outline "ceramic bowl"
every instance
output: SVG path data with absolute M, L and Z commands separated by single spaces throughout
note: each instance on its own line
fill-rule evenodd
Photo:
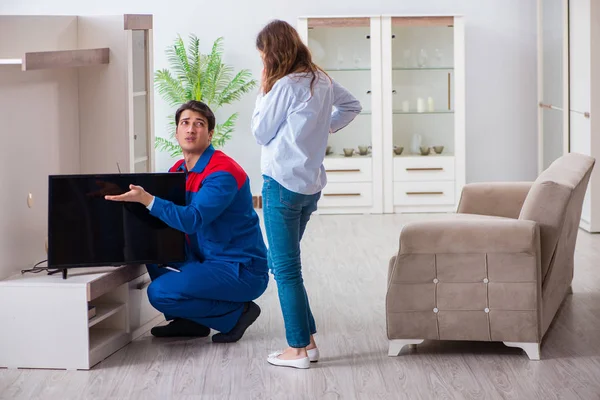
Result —
M 421 146 L 420 149 L 421 155 L 425 156 L 430 154 L 430 148 L 425 146 Z
M 358 146 L 359 154 L 362 155 L 367 155 L 368 153 L 368 146 Z
M 394 149 L 394 153 L 397 155 L 401 155 L 404 149 L 404 147 L 395 147 Z
M 444 148 L 444 146 L 434 146 L 433 148 L 435 152 L 435 153 L 440 154 L 441 154 Z
M 325 154 L 328 155 L 332 153 L 332 148 L 331 146 L 327 146 L 326 149 L 326 150 Z
M 354 149 L 352 148 L 344 148 L 343 151 L 345 156 L 348 157 L 352 156 L 354 152 Z

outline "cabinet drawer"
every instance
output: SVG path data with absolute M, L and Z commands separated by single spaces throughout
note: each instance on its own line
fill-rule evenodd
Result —
M 160 314 L 150 303 L 148 299 L 147 292 L 148 286 L 151 281 L 148 273 L 145 274 L 129 282 L 129 316 L 131 333 L 134 333 L 138 328 L 142 327 Z
M 330 207 L 367 207 L 372 206 L 372 183 L 329 183 L 323 190 L 318 205 L 319 208 Z
M 402 206 L 407 205 L 453 205 L 455 201 L 455 181 L 443 181 L 441 182 L 394 182 L 394 205 Z
M 394 157 L 394 181 L 441 181 L 454 180 L 454 166 L 455 158 L 450 156 L 421 156 L 417 157 Z
M 372 161 L 371 157 L 365 157 L 359 158 L 357 155 L 356 157 L 346 158 L 332 158 L 326 157 L 324 161 L 328 182 L 370 182 L 372 179 Z

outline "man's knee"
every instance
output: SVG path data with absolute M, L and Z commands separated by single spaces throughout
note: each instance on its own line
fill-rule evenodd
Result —
M 175 293 L 167 288 L 166 288 L 161 279 L 157 279 L 150 284 L 147 290 L 147 293 L 150 304 L 157 310 L 162 311 L 171 307 L 177 303 Z

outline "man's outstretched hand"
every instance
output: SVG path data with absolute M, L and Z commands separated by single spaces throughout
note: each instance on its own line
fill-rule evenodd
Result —
M 118 195 L 109 195 L 105 196 L 106 200 L 116 201 L 133 202 L 137 202 L 142 204 L 147 207 L 152 201 L 154 196 L 146 192 L 143 187 L 131 184 L 129 187 L 131 191 Z

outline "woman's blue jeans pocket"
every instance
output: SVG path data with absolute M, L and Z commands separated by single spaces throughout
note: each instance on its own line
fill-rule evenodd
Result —
M 292 209 L 300 210 L 304 206 L 307 201 L 308 196 L 301 194 L 296 193 L 291 191 L 280 185 L 279 186 L 279 201 L 284 205 Z

